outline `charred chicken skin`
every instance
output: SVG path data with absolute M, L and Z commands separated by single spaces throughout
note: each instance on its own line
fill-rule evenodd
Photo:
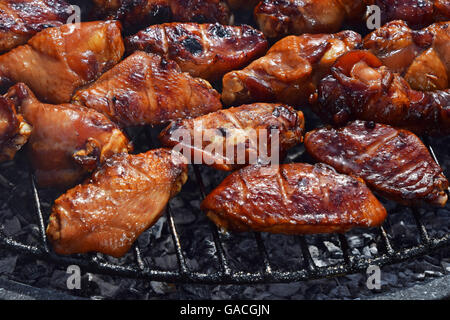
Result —
M 177 194 L 187 179 L 187 167 L 181 154 L 165 149 L 156 149 L 143 154 L 133 155 L 124 153 L 115 155 L 104 163 L 93 175 L 90 179 L 70 190 L 55 201 L 49 221 L 47 234 L 56 252 L 60 254 L 68 254 L 92 252 L 99 252 L 117 257 L 123 256 L 131 247 L 133 243 L 141 233 L 154 224 L 162 214 L 169 199 Z
M 411 89 L 407 82 L 398 74 L 391 72 L 387 67 L 383 66 L 381 61 L 371 53 L 367 51 L 352 51 L 340 57 L 332 68 L 331 74 L 321 81 L 319 89 L 319 104 L 315 105 L 316 112 L 325 120 L 338 125 L 344 125 L 349 121 L 355 119 L 379 122 L 412 131 L 417 134 L 440 135 L 450 134 L 450 90 L 422 92 Z
M 0 96 L 0 162 L 12 160 L 17 151 L 26 143 L 31 132 L 31 127 L 26 123 L 21 115 L 17 113 L 14 105 L 11 101 L 4 97 Z
M 86 22 L 79 24 L 69 24 L 54 28 L 45 29 L 31 38 L 26 45 L 20 46 L 0 56 L 0 86 L 12 83 L 21 82 L 26 83 L 42 101 L 56 104 L 60 103 L 69 102 L 75 89 L 95 79 L 119 61 L 124 53 L 124 46 L 121 35 L 120 26 L 118 22 L 109 21 L 105 22 Z
M 319 161 L 333 166 L 339 172 L 360 177 L 366 182 L 371 189 L 388 198 L 407 205 L 411 205 L 427 202 L 434 205 L 444 206 L 447 200 L 445 191 L 448 187 L 448 182 L 439 166 L 433 159 L 428 150 L 418 137 L 408 130 L 398 130 L 390 126 L 357 120 L 344 127 L 336 129 L 330 127 L 317 129 L 307 133 L 305 137 L 305 147 L 309 154 Z
M 364 0 L 367 5 L 377 5 L 381 10 L 380 15 L 382 24 L 395 20 L 403 20 L 410 26 L 414 28 L 420 28 L 432 24 L 433 22 L 446 21 L 450 20 L 450 2 L 447 0 Z
M 232 20 L 232 16 L 226 2 L 222 0 L 125 0 L 118 0 L 114 1 L 104 0 L 94 0 L 95 6 L 96 16 L 113 20 L 121 20 L 126 30 L 135 30 L 140 27 L 146 27 L 150 25 L 165 22 L 183 22 L 212 23 L 229 24 Z
M 219 111 L 193 119 L 182 120 L 171 124 L 159 134 L 162 144 L 171 147 L 179 146 L 191 155 L 191 159 L 201 159 L 204 164 L 208 164 L 217 169 L 228 171 L 236 169 L 250 163 L 253 164 L 270 161 L 273 148 L 278 159 L 282 158 L 287 150 L 301 142 L 303 138 L 304 122 L 303 113 L 285 105 L 258 103 Z M 197 136 L 203 137 L 199 144 L 195 140 Z M 185 134 L 190 140 L 186 141 L 182 139 Z
M 348 21 L 362 21 L 365 10 L 364 0 L 264 0 L 259 3 L 254 12 L 256 21 L 259 27 L 268 38 L 277 38 L 289 35 L 300 35 L 306 33 L 333 33 L 339 31 L 344 23 Z
M 96 110 L 101 112 L 120 125 L 125 126 L 154 125 L 188 117 L 194 117 L 221 109 L 220 95 L 211 86 L 207 81 L 197 78 L 192 78 L 188 73 L 182 73 L 178 65 L 173 61 L 167 60 L 157 55 L 137 51 L 100 77 L 96 82 L 76 92 L 73 98 L 73 102 Z
M 27 86 L 20 82 L 9 90 L 6 97 L 13 102 L 18 111 L 33 128 L 27 146 L 27 150 L 34 169 L 38 184 L 42 187 L 53 187 L 62 188 L 71 187 L 82 180 L 88 172 L 94 170 L 97 166 L 115 153 L 131 151 L 131 147 L 128 140 L 118 127 L 105 116 L 91 109 L 68 104 L 52 105 L 39 102 Z
M 364 38 L 363 42 L 363 46 L 374 54 L 392 71 L 401 74 L 413 89 L 425 91 L 441 90 L 449 88 L 450 74 L 450 22 L 444 22 L 436 23 L 428 27 L 418 31 L 410 29 L 404 21 L 393 21 L 376 30 Z
M 320 79 L 330 72 L 330 67 L 339 56 L 357 47 L 361 42 L 360 35 L 352 31 L 343 31 L 336 34 L 329 34 L 293 36 L 289 36 L 275 43 L 269 50 L 265 56 L 254 61 L 244 69 L 227 73 L 223 79 L 222 101 L 228 105 L 237 105 L 254 102 L 280 102 L 295 106 L 315 101 L 317 95 L 316 90 Z
M 267 49 L 267 42 L 261 32 L 249 26 L 225 26 L 217 24 L 173 23 L 154 25 L 126 39 L 126 45 L 127 51 L 139 50 L 160 55 L 167 59 L 176 61 L 183 72 L 187 72 L 194 77 L 199 77 L 211 81 L 221 79 L 224 74 L 232 70 L 246 66 L 249 62 L 263 55 Z
M 323 233 L 344 232 L 354 227 L 370 227 L 379 226 L 386 217 L 386 210 L 371 192 L 362 180 L 336 173 L 333 169 L 323 164 L 314 165 L 299 163 L 276 166 L 248 166 L 231 174 L 214 190 L 202 202 L 201 207 L 217 225 L 226 229 L 236 231 L 257 231 L 277 233 L 296 234 Z
M 0 3 L 0 53 L 7 51 L 19 45 L 25 44 L 33 35 L 42 30 L 49 27 L 55 27 L 63 25 L 69 17 L 71 12 L 70 5 L 63 0 L 2 0 Z

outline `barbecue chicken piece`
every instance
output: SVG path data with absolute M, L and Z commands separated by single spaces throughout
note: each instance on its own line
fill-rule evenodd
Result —
M 218 111 L 193 119 L 188 119 L 173 123 L 160 133 L 160 140 L 163 145 L 178 148 L 185 155 L 190 154 L 194 162 L 200 161 L 217 169 L 229 171 L 236 169 L 250 163 L 255 164 L 266 163 L 279 164 L 279 159 L 284 157 L 287 150 L 303 141 L 304 121 L 303 113 L 285 105 L 275 104 L 257 103 Z M 202 137 L 201 141 L 198 137 Z
M 94 251 L 118 257 L 123 256 L 129 249 L 140 234 L 155 223 L 163 212 L 168 201 L 178 193 L 187 179 L 187 166 L 181 154 L 167 149 L 156 149 L 143 154 L 133 155 L 124 153 L 115 155 L 109 159 L 84 183 L 75 187 L 57 199 L 53 207 L 47 230 L 47 234 L 57 254 L 65 254 L 84 253 Z
M 251 10 L 253 11 L 256 6 L 261 1 L 259 0 L 249 0 L 245 1 L 239 0 L 227 0 L 227 3 L 229 7 L 233 10 Z
M 450 22 L 444 22 L 436 23 L 419 31 L 411 30 L 404 21 L 393 21 L 378 29 L 365 37 L 363 41 L 364 48 L 368 49 L 380 59 L 384 65 L 388 67 L 391 71 L 401 74 L 413 89 L 426 91 L 439 90 L 445 89 L 449 87 L 450 75 Z
M 389 21 L 398 20 L 403 20 L 410 26 L 414 28 L 420 28 L 431 24 L 434 22 L 450 20 L 450 2 L 447 0 L 364 0 L 367 5 L 376 5 L 381 9 L 380 16 L 382 25 Z
M 63 25 L 69 17 L 72 10 L 69 4 L 63 0 L 1 0 L 0 5 L 0 53 L 7 51 L 19 45 L 25 44 L 33 35 L 42 30 L 49 27 L 55 27 Z
M 345 127 L 335 129 L 330 127 L 317 129 L 307 133 L 305 137 L 305 147 L 309 154 L 319 161 L 331 165 L 339 172 L 360 177 L 366 182 L 371 189 L 388 198 L 407 205 L 419 204 L 424 201 L 434 205 L 444 206 L 447 200 L 445 191 L 448 187 L 448 182 L 439 166 L 433 159 L 426 147 L 417 136 L 406 130 L 396 129 L 391 126 L 356 120 Z
M 22 82 L 28 85 L 42 101 L 56 104 L 60 103 L 69 102 L 75 89 L 95 79 L 119 61 L 125 51 L 118 22 L 87 22 L 79 24 L 69 24 L 54 28 L 45 29 L 31 38 L 26 45 L 20 46 L 0 56 L 0 86 L 17 82 Z
M 398 74 L 391 72 L 387 67 L 383 66 L 381 61 L 371 53 L 367 51 L 354 51 L 346 54 L 338 59 L 332 68 L 331 74 L 321 81 L 319 89 L 319 104 L 315 105 L 316 112 L 326 121 L 339 125 L 345 125 L 349 120 L 356 119 L 372 121 L 391 125 L 412 131 L 417 134 L 440 135 L 450 134 L 450 90 L 422 92 L 411 89 L 406 81 Z
M 295 106 L 314 102 L 317 95 L 316 90 L 320 79 L 329 73 L 330 67 L 339 56 L 357 47 L 361 42 L 360 35 L 352 31 L 343 31 L 336 34 L 305 35 L 299 36 L 289 36 L 279 41 L 271 47 L 265 56 L 254 61 L 244 69 L 227 73 L 223 79 L 222 101 L 228 105 L 238 105 L 253 102 L 280 102 Z
M 230 24 L 232 21 L 232 16 L 227 4 L 224 0 L 122 0 L 117 0 L 113 1 L 107 0 L 94 0 L 95 6 L 96 16 L 113 20 L 120 20 L 124 25 L 125 31 L 134 30 L 154 24 L 165 22 L 184 22 L 211 23 Z
M 100 77 L 97 81 L 77 92 L 73 98 L 73 102 L 96 110 L 103 113 L 116 122 L 124 126 L 152 125 L 165 123 L 169 121 L 189 117 L 194 117 L 221 109 L 220 95 L 213 89 L 207 81 L 197 78 L 192 78 L 189 74 L 181 72 L 178 65 L 173 61 L 167 60 L 157 55 L 137 51 Z
M 0 96 L 0 162 L 11 160 L 13 159 L 17 151 L 26 143 L 31 132 L 31 127 L 26 123 L 21 115 L 17 113 L 15 108 L 12 102 L 4 97 Z
M 253 60 L 263 55 L 267 50 L 267 42 L 261 32 L 249 26 L 225 26 L 217 24 L 173 23 L 154 25 L 126 39 L 126 45 L 127 51 L 140 50 L 161 55 L 166 59 L 175 60 L 183 72 L 187 72 L 191 75 L 211 81 L 220 80 L 224 74 L 232 70 L 244 67 Z
M 300 163 L 275 166 L 248 166 L 231 174 L 214 190 L 202 202 L 201 207 L 217 225 L 226 229 L 236 231 L 256 231 L 291 234 L 302 234 L 344 232 L 354 227 L 372 227 L 380 225 L 386 217 L 386 210 L 366 186 L 362 180 L 336 173 L 333 169 L 323 164 L 312 165 Z
M 364 0 L 262 0 L 254 10 L 255 18 L 260 30 L 269 38 L 277 38 L 289 35 L 300 35 L 306 33 L 333 33 L 339 31 L 345 22 L 362 22 L 365 11 Z
M 87 173 L 95 169 L 97 165 L 116 153 L 131 151 L 131 146 L 128 140 L 118 127 L 102 114 L 87 108 L 68 104 L 52 105 L 39 102 L 27 86 L 20 82 L 9 90 L 6 97 L 13 102 L 18 111 L 33 128 L 28 142 L 26 146 L 34 169 L 38 184 L 42 187 L 52 187 L 63 188 L 70 187 L 81 181 Z

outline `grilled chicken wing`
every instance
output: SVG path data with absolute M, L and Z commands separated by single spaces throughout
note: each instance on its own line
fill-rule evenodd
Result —
M 74 103 L 83 105 L 103 113 L 119 124 L 126 126 L 151 125 L 165 123 L 173 120 L 198 116 L 221 109 L 220 96 L 204 79 L 192 78 L 188 73 L 182 73 L 175 62 L 166 60 L 158 55 L 137 51 L 103 75 L 94 83 L 76 92 L 73 98 Z
M 166 59 L 175 60 L 183 72 L 187 72 L 193 76 L 203 78 L 210 81 L 221 79 L 224 74 L 232 70 L 246 66 L 250 61 L 263 55 L 267 49 L 267 42 L 261 32 L 249 26 L 225 26 L 217 24 L 173 23 L 154 25 L 126 39 L 126 47 L 128 51 L 140 50 L 161 55 Z
M 364 0 L 367 5 L 376 5 L 381 9 L 380 16 L 382 25 L 383 24 L 389 21 L 398 20 L 402 20 L 412 27 L 419 28 L 432 24 L 434 22 L 450 20 L 450 2 L 447 0 Z
M 242 70 L 229 72 L 224 76 L 222 98 L 223 102 L 228 105 L 238 105 L 251 102 L 281 102 L 291 105 L 296 106 L 311 102 L 316 98 L 316 88 L 321 78 L 329 73 L 329 68 L 340 55 L 353 49 L 359 45 L 361 41 L 360 35 L 352 31 L 343 31 L 336 34 L 305 35 L 299 36 L 289 36 L 279 41 L 271 47 L 265 56 L 258 59 Z
M 362 21 L 365 10 L 364 0 L 262 0 L 254 10 L 255 18 L 259 27 L 268 38 L 276 38 L 288 35 L 298 35 L 306 33 L 331 33 L 339 31 L 344 22 L 358 20 Z
M 450 22 L 444 22 L 436 23 L 419 31 L 411 30 L 404 21 L 393 21 L 376 30 L 364 38 L 363 43 L 364 48 L 368 49 L 378 57 L 390 70 L 401 74 L 413 89 L 429 91 L 434 90 L 441 90 L 449 87 L 450 75 Z
M 27 86 L 20 82 L 9 90 L 6 97 L 14 103 L 18 111 L 33 128 L 27 147 L 30 158 L 35 171 L 38 184 L 43 187 L 56 187 L 61 188 L 70 187 L 79 182 L 90 171 L 94 170 L 99 163 L 103 162 L 109 157 L 116 153 L 130 151 L 131 147 L 128 140 L 118 127 L 103 115 L 93 110 L 83 107 L 68 104 L 52 105 L 39 102 Z
M 319 104 L 315 105 L 316 111 L 324 120 L 339 125 L 343 125 L 348 121 L 354 119 L 369 120 L 407 129 L 418 134 L 427 134 L 431 135 L 450 134 L 450 90 L 421 92 L 411 89 L 406 81 L 398 74 L 391 72 L 387 67 L 383 66 L 381 61 L 368 51 L 352 51 L 340 57 L 332 68 L 331 74 L 322 80 L 319 87 Z
M 283 157 L 285 152 L 302 141 L 304 126 L 304 117 L 301 111 L 297 112 L 290 107 L 285 105 L 258 103 L 219 111 L 193 119 L 188 119 L 173 123 L 160 133 L 160 139 L 163 145 L 179 148 L 184 155 L 191 154 L 191 159 L 198 160 L 219 170 L 234 170 L 247 164 L 266 163 L 272 159 Z M 196 141 L 197 137 L 202 137 L 201 141 Z
M 307 133 L 305 137 L 305 147 L 309 154 L 319 161 L 329 164 L 342 173 L 360 176 L 374 190 L 388 198 L 407 205 L 419 203 L 423 201 L 436 205 L 444 206 L 447 200 L 445 191 L 448 187 L 448 182 L 439 166 L 433 159 L 428 150 L 418 137 L 409 131 L 405 130 L 398 130 L 390 126 L 357 120 L 340 129 L 326 128 L 317 129 Z
M 170 198 L 177 194 L 187 179 L 187 167 L 181 154 L 165 149 L 156 149 L 143 154 L 133 155 L 123 153 L 115 155 L 109 159 L 84 183 L 70 190 L 55 201 L 47 230 L 47 233 L 56 253 L 63 254 L 83 253 L 95 251 L 118 257 L 126 253 L 140 234 L 155 223 L 161 215 Z
M 69 24 L 54 28 L 45 29 L 31 38 L 26 45 L 20 46 L 0 56 L 0 86 L 14 82 L 22 82 L 28 85 L 41 100 L 51 103 L 60 103 L 69 102 L 75 89 L 95 79 L 120 60 L 124 52 L 124 47 L 118 22 L 87 22 L 79 24 Z
M 0 3 L 0 53 L 7 51 L 19 45 L 25 44 L 33 35 L 42 30 L 49 27 L 55 27 L 63 25 L 69 17 L 72 10 L 69 4 L 62 0 L 2 0 Z
M 276 166 L 248 166 L 231 174 L 214 190 L 202 202 L 201 207 L 216 224 L 226 229 L 237 231 L 248 231 L 252 230 L 275 233 L 298 234 L 344 232 L 354 227 L 371 227 L 380 225 L 386 217 L 386 210 L 361 180 L 348 176 L 336 173 L 333 169 L 323 164 L 314 165 L 299 163 Z
M 122 0 L 117 0 L 113 1 L 105 0 L 94 0 L 96 7 L 97 16 L 109 19 L 117 19 L 122 21 L 126 30 L 135 30 L 140 27 L 145 27 L 154 24 L 165 22 L 183 22 L 214 23 L 229 24 L 233 20 L 227 4 L 224 0 Z
M 0 162 L 12 160 L 17 151 L 26 143 L 31 132 L 31 127 L 26 123 L 21 115 L 17 113 L 14 105 L 11 101 L 4 97 L 0 96 Z

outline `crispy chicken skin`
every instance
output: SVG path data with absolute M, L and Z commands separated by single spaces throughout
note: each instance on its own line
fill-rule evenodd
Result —
M 103 113 L 119 124 L 123 126 L 154 125 L 188 117 L 194 117 L 221 109 L 220 95 L 204 80 L 197 78 L 192 78 L 188 73 L 182 73 L 179 67 L 174 61 L 166 60 L 158 55 L 150 54 L 141 51 L 137 51 L 100 77 L 96 82 L 76 92 L 73 98 L 73 102 L 96 110 Z
M 180 146 L 180 150 L 184 150 L 183 154 L 191 154 L 191 159 L 201 159 L 202 162 L 220 170 L 230 171 L 251 163 L 253 164 L 270 161 L 272 153 L 272 147 L 277 153 L 278 159 L 282 158 L 287 150 L 303 141 L 304 119 L 302 111 L 296 111 L 286 105 L 257 103 L 218 111 L 193 119 L 182 120 L 171 124 L 166 129 L 162 131 L 159 138 L 163 145 L 170 147 Z M 202 141 L 195 142 L 196 136 L 203 136 Z M 191 139 L 187 141 L 183 140 L 184 135 Z
M 378 122 L 409 130 L 417 134 L 440 135 L 450 134 L 450 90 L 422 92 L 411 89 L 407 82 L 398 74 L 391 72 L 387 67 L 383 66 L 380 60 L 368 51 L 357 50 L 348 53 L 339 58 L 331 69 L 331 74 L 322 80 L 319 87 L 319 104 L 314 106 L 317 113 L 326 121 L 339 125 L 345 125 L 349 120 L 358 119 Z
M 126 136 L 120 131 L 118 127 L 102 114 L 87 108 L 69 104 L 53 105 L 39 102 L 27 86 L 20 82 L 9 90 L 6 97 L 13 102 L 18 111 L 33 128 L 27 145 L 27 149 L 39 186 L 62 188 L 71 187 L 82 180 L 88 172 L 93 170 L 101 163 L 116 153 L 131 151 L 131 146 Z
M 201 207 L 217 225 L 226 229 L 236 231 L 256 231 L 291 234 L 303 234 L 344 232 L 354 227 L 372 227 L 379 226 L 386 217 L 386 210 L 366 186 L 362 180 L 345 175 L 336 173 L 332 168 L 322 164 L 313 165 L 300 163 L 275 166 L 248 166 L 231 174 L 214 190 L 202 202 Z
M 395 20 L 403 20 L 410 26 L 414 28 L 420 28 L 431 24 L 434 22 L 450 20 L 450 2 L 447 0 L 364 0 L 367 5 L 377 5 L 381 10 L 380 16 L 382 24 Z
M 161 215 L 168 201 L 178 193 L 187 179 L 187 167 L 181 154 L 165 149 L 156 149 L 143 154 L 133 155 L 124 153 L 115 155 L 104 163 L 88 180 L 65 193 L 55 201 L 49 221 L 47 233 L 56 253 L 63 254 L 85 253 L 94 251 L 117 257 L 123 256 L 129 249 L 140 234 L 155 223 Z
M 49 27 L 55 27 L 63 25 L 69 17 L 71 12 L 70 4 L 63 0 L 2 0 L 0 3 L 0 53 L 7 51 L 19 45 L 25 44 L 33 35 L 42 30 Z
M 166 22 L 185 22 L 208 23 L 214 23 L 229 24 L 232 20 L 232 16 L 227 4 L 224 0 L 116 0 L 112 1 L 108 0 L 94 0 L 96 15 L 102 18 L 113 19 L 117 19 L 123 22 L 125 30 L 133 30 L 155 24 Z
M 21 115 L 17 113 L 14 105 L 11 101 L 4 97 L 0 96 L 0 162 L 11 160 L 13 159 L 17 151 L 26 143 L 31 132 L 31 127 L 25 121 Z
M 445 89 L 449 87 L 450 75 L 450 22 L 440 22 L 418 31 L 410 29 L 404 21 L 393 21 L 376 30 L 365 37 L 363 41 L 363 46 L 377 56 L 390 70 L 401 74 L 413 89 L 426 91 L 439 90 Z
M 257 6 L 254 11 L 255 18 L 260 30 L 269 38 L 277 38 L 289 35 L 300 35 L 306 33 L 333 33 L 340 30 L 344 22 L 362 20 L 365 12 L 364 0 L 262 0 Z
M 344 127 L 337 129 L 329 127 L 316 129 L 307 133 L 305 137 L 305 147 L 308 153 L 321 162 L 331 165 L 339 172 L 360 177 L 366 182 L 371 189 L 388 198 L 406 205 L 413 205 L 425 202 L 443 207 L 448 199 L 445 191 L 448 187 L 448 182 L 438 164 L 434 161 L 427 148 L 416 135 L 409 131 L 400 129 L 398 130 L 390 126 L 357 120 Z
M 69 102 L 75 89 L 95 79 L 119 61 L 124 53 L 124 46 L 121 35 L 120 24 L 114 21 L 86 22 L 79 24 L 69 24 L 54 28 L 48 28 L 40 32 L 31 38 L 26 45 L 20 46 L 0 56 L 0 86 L 10 83 L 21 82 L 26 83 L 42 101 L 56 104 L 60 103 Z
M 267 50 L 267 41 L 261 32 L 247 25 L 239 26 L 226 26 L 218 24 L 172 23 L 151 26 L 126 39 L 126 47 L 129 52 L 137 50 L 158 54 L 166 59 L 175 60 L 183 72 L 187 72 L 194 77 L 199 77 L 211 81 L 219 80 L 227 72 L 244 67 L 251 61 L 263 55 Z
M 336 34 L 320 34 L 314 35 L 308 34 L 300 36 L 289 36 L 275 43 L 269 50 L 265 56 L 254 61 L 244 69 L 227 73 L 223 79 L 222 101 L 228 105 L 237 105 L 254 102 L 280 102 L 295 106 L 315 101 L 317 95 L 316 91 L 318 83 L 322 77 L 329 73 L 329 68 L 340 55 L 353 49 L 361 43 L 360 35 L 352 31 L 343 31 Z

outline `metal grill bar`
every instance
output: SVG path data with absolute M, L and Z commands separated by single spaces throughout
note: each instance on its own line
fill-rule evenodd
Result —
M 35 210 L 37 215 L 38 223 L 40 234 L 42 245 L 45 251 L 45 252 L 49 252 L 49 249 L 47 244 L 47 240 L 44 222 L 39 195 L 34 177 L 31 173 L 30 175 L 31 185 L 35 207 Z

